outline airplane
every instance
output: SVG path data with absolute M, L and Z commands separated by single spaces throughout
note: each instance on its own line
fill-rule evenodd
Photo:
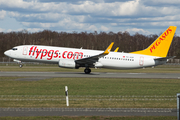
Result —
M 143 50 L 127 53 L 123 52 L 111 51 L 112 45 L 113 47 L 114 42 L 113 42 L 109 45 L 105 51 L 96 50 L 84 49 L 61 47 L 48 46 L 38 45 L 22 45 L 14 47 L 11 49 L 4 52 L 5 55 L 16 60 L 13 61 L 28 62 L 33 62 L 52 63 L 57 64 L 60 66 L 58 67 L 69 68 L 77 69 L 81 67 L 85 67 L 84 71 L 86 75 L 87 74 L 91 73 L 91 69 L 89 68 L 100 68 L 121 69 L 134 69 L 139 68 L 152 67 L 166 63 L 168 60 L 175 57 L 168 57 L 167 54 L 177 27 L 175 26 L 169 26 L 169 28 L 160 35 L 150 46 Z M 22 64 L 20 64 L 20 67 L 22 67 Z

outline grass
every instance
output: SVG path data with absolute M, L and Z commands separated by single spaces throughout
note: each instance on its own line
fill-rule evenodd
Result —
M 18 77 L 0 77 L 0 90 L 2 95 L 64 95 L 64 86 L 68 86 L 69 87 L 69 91 L 71 95 L 109 95 L 107 96 L 116 95 L 124 95 L 122 96 L 129 95 L 165 95 L 169 96 L 176 95 L 176 93 L 180 90 L 179 86 L 180 82 L 178 79 L 135 79 L 127 78 L 129 79 L 122 78 L 124 79 L 118 78 L 52 78 L 43 80 L 35 81 L 24 81 L 18 80 Z
M 69 89 L 70 107 L 85 107 L 124 108 L 176 108 L 176 93 L 180 93 L 180 89 L 178 86 L 180 83 L 180 81 L 176 79 L 126 79 L 90 78 L 54 78 L 36 81 L 21 81 L 17 79 L 23 79 L 23 77 L 0 77 L 0 107 L 66 107 L 65 104 L 64 86 L 68 86 Z M 40 119 L 47 120 L 55 119 L 62 120 L 122 120 L 126 119 L 127 120 L 175 120 L 178 118 L 175 116 L 159 116 L 155 117 L 151 116 L 141 117 L 135 116 L 129 117 L 106 117 L 98 116 L 86 117 L 88 116 L 75 117 L 61 116 L 63 117 L 53 116 L 46 116 L 42 117 L 40 116 L 38 117 L 0 117 L 0 120 L 21 120 L 19 119 L 28 120 L 42 120 Z M 23 68 L 19 68 L 18 65 L 8 65 L 8 66 L 0 64 L 0 71 L 35 71 L 39 72 L 43 71 L 48 72 L 83 72 L 83 68 L 77 70 L 73 69 L 68 69 L 60 68 L 56 65 L 36 65 L 26 64 Z M 180 73 L 180 65 L 164 65 L 153 68 L 127 70 L 122 70 L 100 69 L 92 69 L 92 72 L 112 72 L 151 73 Z M 175 96 L 170 100 L 161 100 L 164 99 L 169 99 L 168 95 L 169 96 Z M 113 99 L 132 99 L 130 100 L 111 100 Z M 46 100 L 44 99 L 63 99 L 61 100 Z M 82 100 L 84 99 L 98 99 L 96 100 Z M 78 100 L 70 100 L 72 99 L 80 99 Z M 3 99 L 10 99 L 8 100 L 1 100 Z M 147 100 L 140 100 L 142 99 L 149 99 Z M 3 98 L 2 95 L 6 95 Z M 50 95 L 58 95 L 56 96 L 52 96 Z M 101 94 L 101 97 L 97 96 Z M 36 99 L 38 100 L 31 100 Z
M 6 97 L 0 97 L 1 102 L 0 103 L 0 107 L 66 107 L 65 104 L 64 86 L 68 85 L 69 91 L 70 107 L 88 107 L 109 108 L 107 107 L 116 108 L 123 108 L 121 107 L 128 108 L 176 108 L 176 100 L 175 96 L 180 90 L 179 86 L 180 82 L 178 79 L 131 79 L 109 78 L 52 78 L 43 80 L 35 81 L 20 81 L 18 77 L 0 77 L 0 87 L 1 95 L 6 95 Z M 168 96 L 173 96 L 171 101 Z M 14 99 L 12 100 L 1 100 L 3 99 Z M 58 97 L 52 96 L 50 95 L 58 95 Z M 11 97 L 7 95 L 16 95 Z M 39 95 L 34 98 L 33 95 Z M 169 100 L 160 100 L 167 98 Z M 58 100 L 49 100 L 51 99 L 60 99 Z M 16 96 L 17 95 L 26 95 L 24 96 Z M 14 100 L 18 98 L 20 100 Z M 31 100 L 33 99 L 39 99 L 37 100 Z M 102 97 L 97 97 L 100 95 Z

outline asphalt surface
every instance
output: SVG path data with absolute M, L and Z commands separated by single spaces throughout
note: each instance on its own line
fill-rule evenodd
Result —
M 93 72 L 89 74 L 82 73 L 78 72 L 0 72 L 0 76 L 11 76 L 28 77 L 44 77 L 48 78 L 49 76 L 49 78 L 56 77 L 83 77 L 88 78 L 86 77 L 91 78 L 154 78 L 171 79 L 180 79 L 180 74 L 178 73 L 105 73 Z
M 152 108 L 153 109 L 147 108 L 0 108 L 0 116 L 176 116 L 177 114 L 177 110 L 175 109 L 170 109 Z

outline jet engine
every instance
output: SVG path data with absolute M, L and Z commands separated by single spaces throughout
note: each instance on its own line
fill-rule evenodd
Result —
M 66 68 L 78 69 L 78 67 L 76 65 L 75 61 L 72 59 L 73 60 L 69 59 L 71 60 L 67 59 L 60 59 L 58 64 L 60 68 L 61 67 Z

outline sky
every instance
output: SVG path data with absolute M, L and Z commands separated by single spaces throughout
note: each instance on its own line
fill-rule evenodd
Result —
M 132 36 L 137 32 L 144 35 L 159 34 L 163 32 L 170 26 L 177 26 L 176 35 L 180 36 L 180 0 L 93 0 L 89 1 L 83 0 L 0 0 L 0 32 L 7 32 L 27 30 L 29 32 L 37 32 L 45 30 L 49 30 L 54 31 L 61 32 L 61 31 L 70 33 L 75 32 L 94 32 L 94 31 L 107 33 L 111 31 L 115 33 L 120 32 L 128 31 Z

